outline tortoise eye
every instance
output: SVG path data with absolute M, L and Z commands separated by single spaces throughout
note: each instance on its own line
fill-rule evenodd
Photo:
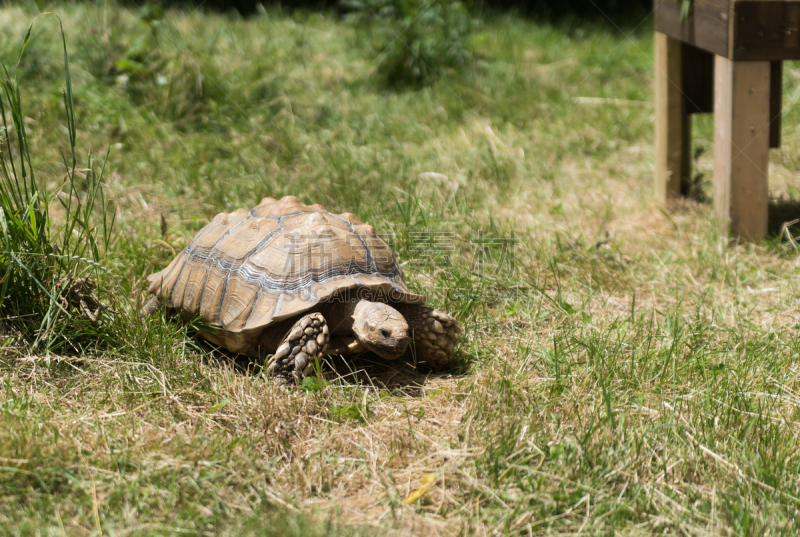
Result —
M 390 331 L 384 328 L 380 331 L 382 337 L 387 338 L 390 336 Z

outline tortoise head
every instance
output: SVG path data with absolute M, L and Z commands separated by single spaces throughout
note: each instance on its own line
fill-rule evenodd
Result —
M 409 328 L 405 319 L 397 310 L 386 304 L 361 300 L 356 305 L 353 314 L 353 331 L 356 338 L 369 350 L 384 358 L 391 360 L 398 358 L 405 352 L 409 342 Z

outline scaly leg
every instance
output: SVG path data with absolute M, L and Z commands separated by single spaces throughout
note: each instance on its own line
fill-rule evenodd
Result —
M 440 369 L 447 365 L 453 354 L 457 336 L 461 331 L 455 318 L 445 313 L 424 306 L 405 304 L 392 304 L 404 316 L 413 335 L 412 351 L 417 365 L 433 369 Z
M 329 338 L 329 329 L 323 316 L 319 313 L 312 313 L 303 317 L 293 325 L 268 363 L 268 373 L 273 376 L 281 376 L 287 378 L 293 378 L 299 383 L 303 377 L 309 375 L 313 370 L 315 359 L 325 354 L 328 346 Z
M 158 296 L 153 296 L 141 309 L 139 313 L 142 317 L 150 316 L 158 312 L 161 307 L 162 303 Z

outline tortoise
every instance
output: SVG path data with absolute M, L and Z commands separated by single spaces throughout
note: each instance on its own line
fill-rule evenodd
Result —
M 281 199 L 265 198 L 253 210 L 242 209 L 217 215 L 166 268 L 149 276 L 149 293 L 154 295 L 140 313 L 147 315 L 164 306 L 187 319 L 199 317 L 205 326 L 198 335 L 232 352 L 263 359 L 269 355 L 268 374 L 298 381 L 311 372 L 320 357 L 333 354 L 354 354 L 370 351 L 388 360 L 399 358 L 411 346 L 417 365 L 438 370 L 450 362 L 460 328 L 452 316 L 424 305 L 427 297 L 410 292 L 404 281 L 402 271 L 388 244 L 372 228 L 350 213 L 332 214 L 319 205 L 306 206 L 292 195 Z

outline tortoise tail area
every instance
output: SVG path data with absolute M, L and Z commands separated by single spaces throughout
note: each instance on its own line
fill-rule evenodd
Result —
M 165 301 L 166 295 L 164 291 L 169 289 L 171 284 L 174 283 L 175 275 L 168 281 L 166 280 L 173 271 L 172 269 L 179 263 L 184 264 L 186 256 L 184 251 L 179 256 L 174 259 L 168 266 L 160 271 L 149 275 L 147 279 L 150 283 L 147 292 L 153 296 L 149 300 L 139 311 L 140 316 L 147 316 L 155 314 L 161 308 Z
M 184 265 L 187 260 L 187 252 L 184 250 L 165 268 L 148 276 L 147 280 L 151 283 L 147 291 L 163 300 L 166 298 L 166 292 L 174 283 L 180 272 L 180 268 Z

